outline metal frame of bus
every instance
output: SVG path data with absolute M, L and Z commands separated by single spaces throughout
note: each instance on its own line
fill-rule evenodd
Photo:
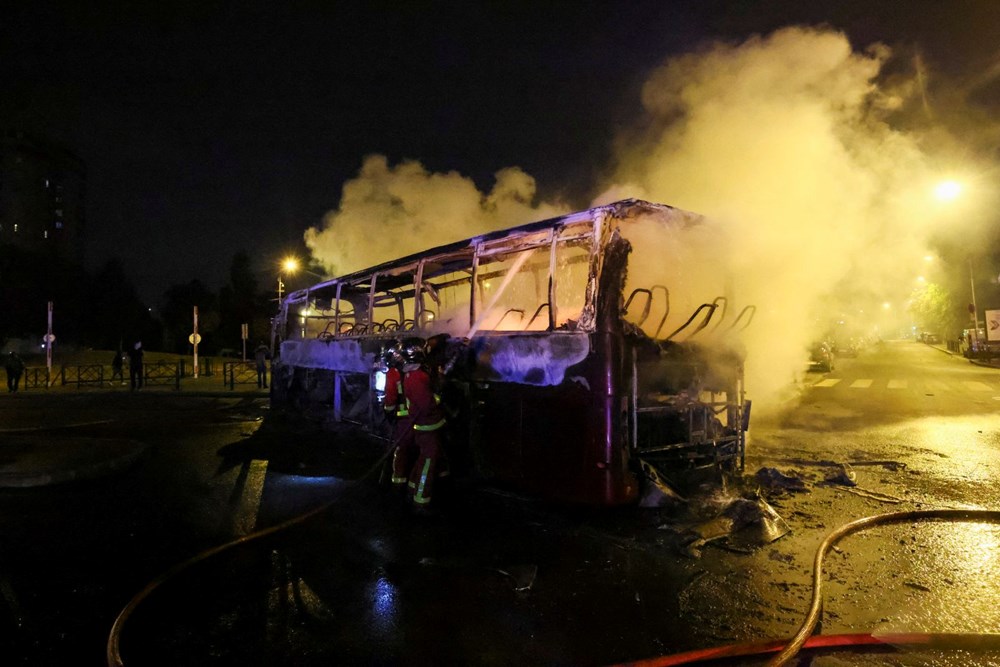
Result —
M 287 295 L 275 320 L 272 343 L 278 350 L 273 368 L 273 403 L 317 412 L 334 420 L 355 422 L 381 438 L 390 432 L 381 408 L 382 352 L 394 341 L 415 336 L 436 344 L 430 364 L 442 370 L 452 455 L 466 471 L 547 499 L 603 506 L 634 503 L 645 479 L 699 468 L 742 469 L 749 412 L 743 381 L 743 356 L 735 335 L 752 321 L 753 306 L 730 318 L 724 296 L 698 307 L 680 327 L 662 336 L 671 298 L 668 287 L 654 282 L 624 294 L 631 245 L 621 230 L 634 223 L 680 227 L 700 224 L 701 217 L 672 207 L 635 200 L 626 200 L 457 242 L 322 282 Z M 665 312 L 655 328 L 647 322 L 653 305 Z M 456 299 L 449 319 L 444 318 L 447 297 Z M 533 288 L 538 303 L 518 303 L 517 298 L 530 298 Z M 469 303 L 458 302 L 467 286 Z

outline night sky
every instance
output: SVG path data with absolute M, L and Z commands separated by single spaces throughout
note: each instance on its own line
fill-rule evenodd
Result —
M 365 155 L 379 152 L 393 161 L 415 158 L 433 172 L 457 171 L 487 189 L 497 169 L 517 165 L 537 179 L 540 196 L 557 196 L 584 207 L 611 161 L 614 138 L 636 118 L 641 83 L 666 56 L 692 50 L 708 39 L 736 40 L 791 24 L 825 24 L 845 31 L 858 48 L 879 40 L 905 52 L 920 52 L 930 66 L 958 80 L 996 67 L 1000 53 L 1000 3 L 994 0 L 820 1 L 783 0 L 739 1 L 505 2 L 148 3 L 4 3 L 0 15 L 0 125 L 61 141 L 87 164 L 87 263 L 93 269 L 111 257 L 120 256 L 143 296 L 155 303 L 169 285 L 199 278 L 215 290 L 223 283 L 234 251 L 250 251 L 263 284 L 273 281 L 277 260 L 289 251 L 305 256 L 302 233 L 338 205 L 343 182 L 356 174 Z M 983 101 L 1000 110 L 1000 93 Z

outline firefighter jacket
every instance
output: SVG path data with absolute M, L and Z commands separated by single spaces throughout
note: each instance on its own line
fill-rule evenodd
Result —
M 405 400 L 416 431 L 436 431 L 445 425 L 445 414 L 440 405 L 440 400 L 434 393 L 431 378 L 427 370 L 422 366 L 406 372 L 403 381 Z
M 385 383 L 384 409 L 386 413 L 394 414 L 398 417 L 406 417 L 408 413 L 403 386 L 403 377 L 401 371 L 397 368 L 393 367 L 388 369 L 386 376 Z

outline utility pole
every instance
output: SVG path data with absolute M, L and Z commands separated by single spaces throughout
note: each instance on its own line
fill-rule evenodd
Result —
M 974 345 L 973 346 L 974 350 L 978 351 L 978 308 L 976 300 L 975 286 L 972 261 L 971 256 L 968 261 L 969 268 L 972 304 L 973 336 Z

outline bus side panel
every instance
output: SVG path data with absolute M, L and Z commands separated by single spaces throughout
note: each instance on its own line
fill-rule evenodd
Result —
M 624 457 L 608 457 L 607 435 L 614 427 L 608 425 L 609 410 L 613 411 L 602 391 L 594 391 L 583 382 L 573 381 L 552 387 L 539 387 L 508 383 L 482 383 L 475 386 L 473 424 L 474 457 L 478 470 L 487 478 L 510 485 L 542 498 L 599 506 L 619 505 L 634 502 L 637 492 L 636 478 L 628 468 Z

